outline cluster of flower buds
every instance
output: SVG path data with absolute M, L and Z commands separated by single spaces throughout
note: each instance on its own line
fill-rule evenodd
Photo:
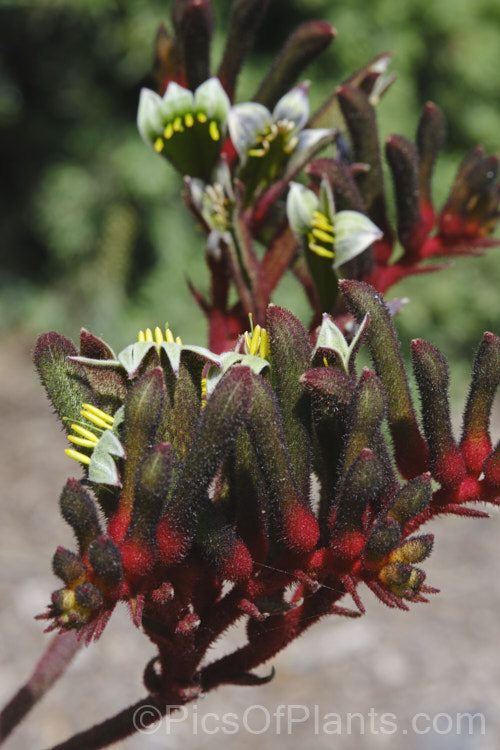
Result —
M 210 0 L 173 2 L 173 37 L 161 26 L 155 43 L 155 69 L 160 95 L 143 88 L 139 104 L 138 125 L 143 138 L 186 178 L 186 201 L 207 236 L 207 260 L 212 278 L 210 299 L 192 287 L 193 295 L 209 319 L 211 350 L 221 352 L 231 347 L 245 328 L 249 313 L 263 326 L 268 305 L 282 276 L 290 269 L 303 286 L 313 310 L 309 331 L 314 331 L 325 312 L 337 317 L 346 313 L 338 293 L 339 278 L 365 281 L 382 293 L 405 276 L 443 268 L 425 262 L 432 258 L 479 253 L 499 242 L 489 237 L 499 218 L 500 190 L 496 181 L 498 166 L 496 157 L 485 157 L 480 148 L 471 152 L 463 162 L 444 208 L 437 214 L 431 200 L 431 175 L 445 136 L 444 117 L 433 104 L 426 105 L 418 127 L 416 146 L 402 136 L 391 136 L 386 142 L 386 155 L 393 178 L 397 212 L 397 228 L 392 227 L 388 217 L 375 106 L 395 78 L 386 73 L 390 55 L 384 54 L 369 63 L 340 86 L 314 114 L 309 111 L 308 82 L 296 83 L 306 66 L 329 46 L 337 32 L 325 22 L 305 22 L 292 35 L 249 102 L 234 103 L 237 75 L 266 9 L 268 1 L 238 0 L 233 4 L 225 50 L 216 76 L 209 67 L 209 52 L 213 18 Z M 235 285 L 238 301 L 230 305 L 230 286 Z M 394 262 L 394 251 L 397 241 L 403 249 Z M 305 172 L 309 186 L 296 181 Z
M 476 148 L 466 156 L 459 169 L 447 200 L 437 214 L 431 198 L 431 179 L 436 159 L 445 139 L 445 124 L 443 115 L 433 103 L 425 106 L 418 125 L 415 145 L 404 137 L 395 135 L 388 138 L 385 145 L 385 153 L 392 176 L 397 213 L 397 228 L 391 227 L 388 217 L 382 163 L 373 96 L 348 82 L 336 92 L 336 103 L 342 113 L 350 147 L 339 153 L 335 159 L 319 159 L 309 163 L 306 170 L 312 181 L 318 186 L 325 178 L 330 181 L 335 198 L 340 207 L 354 209 L 368 215 L 382 231 L 382 235 L 350 271 L 350 277 L 365 280 L 382 293 L 406 275 L 442 269 L 443 265 L 424 265 L 427 260 L 442 257 L 481 253 L 500 242 L 490 237 L 500 217 L 500 187 L 496 181 L 498 173 L 498 157 L 485 157 L 481 148 Z M 393 261 L 396 242 L 402 246 L 402 253 Z
M 134 618 L 159 648 L 159 662 L 145 674 L 149 689 L 160 692 L 175 683 L 186 690 L 208 690 L 223 682 L 253 683 L 252 671 L 326 613 L 356 616 L 364 612 L 358 586 L 365 584 L 387 605 L 404 609 L 432 592 L 419 565 L 432 550 L 433 536 L 415 533 L 435 514 L 486 515 L 466 504 L 472 501 L 500 502 L 500 446 L 493 449 L 488 430 L 489 413 L 500 378 L 500 338 L 486 333 L 477 355 L 459 445 L 451 433 L 447 393 L 447 366 L 440 352 L 424 341 L 413 342 L 414 366 L 422 403 L 422 432 L 412 403 L 407 378 L 388 309 L 374 289 L 359 281 L 342 281 L 343 298 L 355 321 L 348 340 L 326 313 L 314 341 L 294 315 L 276 305 L 268 307 L 265 329 L 255 325 L 232 351 L 217 355 L 201 347 L 183 345 L 169 330 L 141 333 L 138 341 L 116 355 L 103 341 L 83 330 L 79 353 L 67 338 L 55 333 L 42 335 L 35 350 L 35 365 L 72 444 L 66 453 L 82 465 L 83 479 L 69 479 L 61 495 L 61 512 L 76 534 L 77 552 L 58 548 L 52 566 L 64 586 L 54 593 L 48 611 L 49 629 L 75 629 L 88 640 L 99 635 L 118 601 L 127 601 Z M 248 615 L 248 644 L 200 669 L 206 650 L 225 628 Z M 356 373 L 356 355 L 363 343 L 368 343 L 375 368 Z M 349 594 L 357 607 L 350 610 L 338 602 Z M 385 420 L 391 435 L 390 443 L 382 428 Z

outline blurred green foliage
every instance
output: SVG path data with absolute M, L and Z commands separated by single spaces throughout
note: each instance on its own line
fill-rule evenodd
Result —
M 0 214 L 0 323 L 3 328 L 57 329 L 75 337 L 81 324 L 121 346 L 129 342 L 131 330 L 168 321 L 178 334 L 203 344 L 205 324 L 185 285 L 186 274 L 203 291 L 206 287 L 203 242 L 179 196 L 182 189 L 181 178 L 142 143 L 134 122 L 140 86 L 151 85 L 152 42 L 159 20 L 169 23 L 169 3 L 156 0 L 49 0 L 0 5 L 0 155 L 2 166 Z M 435 192 L 438 202 L 443 201 L 461 157 L 478 142 L 493 153 L 500 143 L 500 5 L 497 0 L 409 0 L 405 2 L 353 0 L 271 0 L 268 16 L 242 77 L 238 99 L 250 98 L 263 71 L 295 25 L 310 18 L 325 18 L 339 30 L 331 49 L 309 71 L 313 107 L 352 72 L 378 53 L 391 49 L 398 79 L 379 105 L 381 135 L 397 132 L 413 138 L 421 106 L 430 98 L 443 108 L 449 124 L 449 139 L 436 173 Z M 425 337 L 437 344 L 464 371 L 483 329 L 500 330 L 497 299 L 500 286 L 500 258 L 494 249 L 486 258 L 461 260 L 442 273 L 405 280 L 388 295 L 413 298 L 399 316 L 400 338 Z M 307 306 L 292 278 L 279 288 L 277 300 L 307 318 Z M 213 0 L 218 25 L 213 50 L 214 71 L 220 58 L 230 0 Z

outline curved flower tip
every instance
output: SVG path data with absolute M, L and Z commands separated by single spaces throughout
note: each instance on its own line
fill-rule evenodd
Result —
M 196 177 L 208 178 L 218 156 L 227 131 L 227 118 L 230 102 L 219 80 L 215 77 L 207 80 L 196 89 L 194 93 L 173 81 L 170 82 L 162 98 L 149 89 L 141 89 L 137 119 L 137 123 L 140 134 L 148 145 L 152 145 L 155 151 L 161 154 L 181 173 Z

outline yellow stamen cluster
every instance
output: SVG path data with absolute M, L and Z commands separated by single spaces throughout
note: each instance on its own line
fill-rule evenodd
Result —
M 334 227 L 325 215 L 318 211 L 314 211 L 311 223 L 311 230 L 307 236 L 309 249 L 313 252 L 322 257 L 333 259 L 335 255 L 333 249 L 335 236 L 334 231 Z
M 270 149 L 272 143 L 278 136 L 282 136 L 286 142 L 283 147 L 284 153 L 291 154 L 296 147 L 298 142 L 298 137 L 294 136 L 287 141 L 287 137 L 295 127 L 294 123 L 286 119 L 282 119 L 277 122 L 270 125 L 258 136 L 255 146 L 248 151 L 249 156 L 258 157 L 262 157 L 266 156 Z
M 80 413 L 82 417 L 89 421 L 100 432 L 113 429 L 114 417 L 108 414 L 94 405 L 87 403 L 83 403 Z M 75 434 L 68 436 L 68 440 L 75 445 L 93 450 L 98 442 L 100 437 L 94 432 L 79 424 L 72 424 L 71 428 Z M 67 448 L 65 452 L 67 456 L 87 465 L 90 463 L 90 455 L 83 453 L 72 448 Z
M 268 335 L 266 330 L 257 325 L 256 325 L 251 332 L 252 333 L 245 332 L 244 336 L 247 353 L 255 356 L 259 356 L 264 359 L 266 359 L 270 352 Z
M 208 132 L 210 137 L 214 142 L 218 142 L 221 138 L 221 136 L 218 124 L 215 120 L 208 121 L 207 115 L 202 112 L 194 113 L 189 112 L 182 116 L 177 116 L 166 125 L 162 136 L 157 137 L 154 143 L 154 148 L 157 153 L 161 153 L 165 147 L 165 141 L 171 140 L 175 134 L 183 133 L 186 128 L 190 130 L 197 122 L 204 125 L 208 122 Z
M 182 341 L 180 337 L 174 338 L 172 331 L 168 328 L 168 324 L 165 329 L 165 335 L 159 326 L 155 327 L 154 334 L 149 327 L 144 331 L 139 331 L 138 338 L 138 342 L 154 342 L 159 346 L 163 343 L 176 343 L 182 346 Z
M 201 382 L 201 408 L 205 408 L 207 401 L 207 379 L 202 377 Z

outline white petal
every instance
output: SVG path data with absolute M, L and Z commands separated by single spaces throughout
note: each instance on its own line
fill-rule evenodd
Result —
M 338 212 L 335 216 L 334 226 L 335 230 L 335 241 L 334 245 L 335 255 L 334 268 L 337 268 L 355 257 L 367 248 L 375 241 L 381 238 L 383 233 L 367 216 L 355 211 L 348 210 Z
M 320 348 L 326 348 L 338 352 L 344 364 L 347 360 L 349 348 L 344 336 L 331 317 L 327 314 L 323 314 L 322 322 L 313 354 Z
M 281 98 L 277 103 L 273 112 L 273 119 L 276 123 L 280 120 L 286 120 L 294 123 L 294 132 L 303 129 L 309 118 L 309 102 L 308 91 L 309 85 L 308 84 L 301 84 L 295 87 Z
M 161 97 L 150 89 L 142 88 L 140 94 L 137 118 L 137 124 L 139 132 L 144 141 L 149 145 L 163 132 L 163 119 L 161 111 L 162 101 Z
M 310 230 L 313 212 L 319 210 L 319 200 L 315 193 L 299 183 L 291 182 L 287 198 L 286 210 L 289 223 L 292 230 L 295 234 L 300 235 L 306 234 Z
M 255 145 L 257 137 L 269 127 L 271 126 L 272 122 L 271 114 L 267 108 L 260 104 L 251 102 L 234 105 L 230 110 L 228 116 L 228 126 L 231 139 L 242 161 L 246 159 L 248 150 Z
M 220 123 L 225 122 L 230 108 L 230 101 L 218 78 L 212 77 L 200 85 L 196 90 L 194 96 L 194 107 L 197 112 L 201 111 L 205 113 L 209 119 L 215 119 Z
M 193 111 L 193 106 L 194 100 L 193 93 L 188 89 L 179 85 L 172 80 L 168 85 L 162 100 L 161 110 L 166 123 L 177 117 Z

